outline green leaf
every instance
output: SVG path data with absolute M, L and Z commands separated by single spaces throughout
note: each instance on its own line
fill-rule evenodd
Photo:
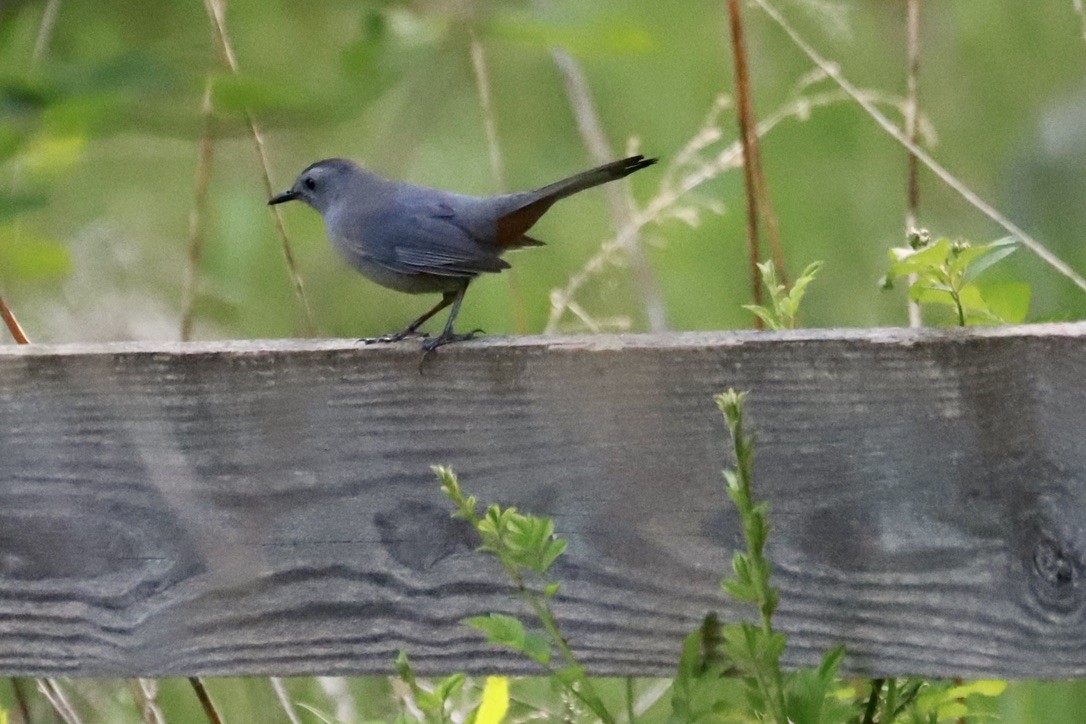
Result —
M 984 283 L 981 288 L 985 300 L 991 313 L 1006 323 L 1017 324 L 1023 322 L 1028 315 L 1031 299 L 1031 286 L 1025 282 L 1007 280 Z
M 742 305 L 742 308 L 751 312 L 757 316 L 769 329 L 776 330 L 784 329 L 771 310 L 763 306 L 755 305 Z
M 39 235 L 16 224 L 10 224 L 0 228 L 0 270 L 11 278 L 29 281 L 60 278 L 69 273 L 72 267 L 71 257 L 66 247 L 56 242 Z
M 501 645 L 524 654 L 537 661 L 545 664 L 550 660 L 551 654 L 549 642 L 543 635 L 533 632 L 528 632 L 521 621 L 515 617 L 503 614 L 492 613 L 485 616 L 479 616 L 466 619 L 464 623 L 483 632 L 489 642 Z
M 542 634 L 537 632 L 527 632 L 524 639 L 523 646 L 523 652 L 532 659 L 542 664 L 546 664 L 550 661 L 552 654 L 550 643 L 548 638 Z
M 938 267 L 945 263 L 950 253 L 951 243 L 948 239 L 940 239 L 933 244 L 918 250 L 914 250 L 908 247 L 898 247 L 890 250 L 890 257 L 891 263 L 890 274 L 895 277 L 904 276 L 934 267 Z
M 437 682 L 434 687 L 434 694 L 439 700 L 443 702 L 460 690 L 464 684 L 466 678 L 463 673 L 455 673 Z
M 829 722 L 847 721 L 852 710 L 851 706 L 837 697 L 837 673 L 844 656 L 844 647 L 838 646 L 827 652 L 817 668 L 806 668 L 795 671 L 788 679 L 786 686 L 786 707 L 790 721 L 800 724 L 817 724 L 822 721 Z
M 809 285 L 815 278 L 824 265 L 823 261 L 816 261 L 809 264 L 803 271 L 799 278 L 797 279 L 789 292 L 789 298 L 792 304 L 793 309 L 797 309 Z
M 966 280 L 973 280 L 992 266 L 1013 253 L 1018 249 L 1018 244 L 1012 238 L 1008 237 L 977 248 L 984 252 L 979 258 L 968 265 L 965 276 Z
M 989 697 L 993 697 L 1000 696 L 1007 689 L 1007 682 L 1004 680 L 976 680 L 978 681 L 967 682 L 960 685 L 954 686 L 947 690 L 947 696 L 954 698 L 964 698 L 973 695 L 979 695 Z
M 492 613 L 487 615 L 473 617 L 463 620 L 464 623 L 484 633 L 489 642 L 506 646 L 515 650 L 523 652 L 526 633 L 523 623 L 519 619 L 505 614 Z

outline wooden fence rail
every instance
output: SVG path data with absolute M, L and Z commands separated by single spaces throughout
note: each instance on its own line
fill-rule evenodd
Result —
M 712 609 L 726 619 L 750 613 L 724 601 L 718 584 L 740 532 L 723 490 L 719 471 L 728 463 L 725 426 L 710 396 L 729 387 L 749 390 L 749 426 L 758 433 L 755 489 L 771 502 L 771 554 L 781 595 L 779 625 L 789 636 L 789 664 L 812 663 L 828 646 L 845 643 L 849 671 L 871 674 L 1062 677 L 1086 674 L 1086 324 L 972 330 L 869 330 L 492 339 L 443 348 L 423 362 L 415 344 L 366 349 L 346 340 L 0 348 L 0 673 L 7 675 L 347 674 L 388 672 L 397 650 L 406 648 L 421 671 L 536 671 L 530 663 L 489 646 L 459 620 L 484 611 L 522 611 L 494 562 L 473 553 L 470 533 L 453 520 L 428 466 L 448 462 L 478 498 L 553 517 L 571 544 L 557 571 L 565 583 L 556 606 L 576 654 L 597 674 L 658 675 L 673 672 L 682 638 Z

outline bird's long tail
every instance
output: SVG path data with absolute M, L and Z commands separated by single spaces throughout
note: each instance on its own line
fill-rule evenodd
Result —
M 543 187 L 530 194 L 530 201 L 502 217 L 498 222 L 499 247 L 510 248 L 537 245 L 542 243 L 523 235 L 556 201 L 597 185 L 620 179 L 636 171 L 656 163 L 657 159 L 638 155 L 608 163 Z
M 611 181 L 620 179 L 639 170 L 656 163 L 656 159 L 638 155 L 608 163 L 546 186 L 537 191 L 538 195 L 553 202 L 589 188 Z

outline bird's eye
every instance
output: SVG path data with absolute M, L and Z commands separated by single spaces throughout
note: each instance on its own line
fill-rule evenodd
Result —
M 310 190 L 314 190 L 316 186 L 315 180 L 311 177 L 306 177 L 303 182 L 303 184 L 306 188 Z

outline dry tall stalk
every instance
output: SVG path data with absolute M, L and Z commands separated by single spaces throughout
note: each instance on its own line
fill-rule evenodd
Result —
M 965 184 L 940 164 L 917 144 L 912 142 L 903 131 L 892 122 L 841 73 L 837 65 L 820 55 L 798 32 L 768 0 L 752 0 L 768 14 L 803 53 L 847 94 L 888 134 L 905 148 L 913 153 L 921 163 L 972 206 L 1000 226 L 1046 263 L 1081 289 L 1086 291 L 1086 280 L 1045 246 L 1011 221 L 996 209 L 982 199 Z
M 728 0 L 728 11 L 735 80 L 739 134 L 743 153 L 744 184 L 746 192 L 749 275 L 751 280 L 753 304 L 762 305 L 762 284 L 758 264 L 761 260 L 759 227 L 758 222 L 760 216 L 765 224 L 765 231 L 778 276 L 787 287 L 788 283 L 787 273 L 779 238 L 779 229 L 771 205 L 761 159 L 760 145 L 756 128 L 756 115 L 754 110 L 745 40 L 739 0 Z M 755 327 L 762 328 L 761 318 L 755 317 Z
M 281 242 L 281 247 L 295 293 L 302 307 L 305 321 L 305 333 L 312 335 L 316 331 L 311 310 L 297 266 L 290 241 L 285 229 L 279 208 L 271 205 L 269 209 L 273 217 L 276 230 Z M 203 0 L 218 45 L 224 61 L 231 72 L 236 75 L 239 73 L 237 61 L 226 28 L 223 0 Z M 247 111 L 246 120 L 260 164 L 267 197 L 271 198 L 274 192 L 271 180 L 270 163 L 263 134 L 253 115 Z
M 17 344 L 29 344 L 30 342 L 23 329 L 10 309 L 4 300 L 0 295 L 0 316 Z
M 56 679 L 50 678 L 40 678 L 35 680 L 39 690 L 50 704 L 57 715 L 65 724 L 82 724 L 82 721 L 71 705 L 67 698 L 61 689 Z
M 137 709 L 144 724 L 165 724 L 165 719 L 162 712 L 157 703 L 157 683 L 155 679 L 140 678 L 128 680 Z
M 199 291 L 199 270 L 206 234 L 207 199 L 214 153 L 214 146 L 211 134 L 213 114 L 212 93 L 212 83 L 210 77 L 206 85 L 201 105 L 202 133 L 195 177 L 195 191 L 193 204 L 189 217 L 189 246 L 180 325 L 180 340 L 185 341 L 190 340 L 193 326 L 195 302 Z
M 907 8 L 907 41 L 906 102 L 904 120 L 904 133 L 913 144 L 917 144 L 918 138 L 917 118 L 918 112 L 918 88 L 921 57 L 920 46 L 920 0 L 906 0 Z M 908 233 L 919 225 L 919 185 L 917 156 L 907 149 L 906 156 L 906 174 L 907 196 L 905 219 L 905 232 Z M 923 325 L 919 303 L 909 299 L 907 305 L 909 325 L 915 328 Z M 910 275 L 909 281 L 910 288 L 916 281 L 916 275 Z
M 280 677 L 270 677 L 270 682 L 278 701 L 286 714 L 290 724 L 302 724 Z

